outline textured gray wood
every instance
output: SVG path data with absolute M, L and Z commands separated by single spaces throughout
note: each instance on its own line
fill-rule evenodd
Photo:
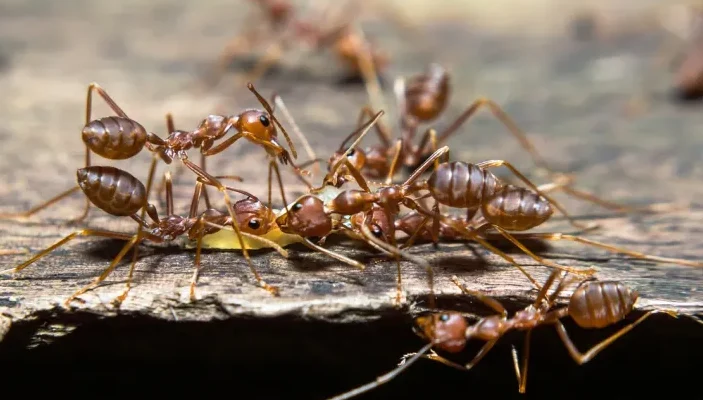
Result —
M 669 74 L 651 67 L 651 59 L 664 35 L 651 26 L 586 42 L 575 42 L 560 33 L 541 38 L 492 33 L 453 23 L 428 25 L 425 32 L 432 47 L 415 51 L 390 28 L 369 24 L 368 34 L 393 51 L 394 63 L 389 78 L 420 72 L 428 62 L 438 60 L 453 69 L 452 107 L 436 126 L 444 126 L 479 94 L 496 99 L 526 131 L 554 168 L 577 173 L 580 188 L 623 203 L 680 202 L 693 204 L 692 210 L 661 215 L 614 216 L 593 206 L 558 195 L 574 214 L 596 216 L 604 229 L 587 237 L 658 255 L 703 260 L 700 235 L 703 214 L 697 204 L 701 194 L 701 114 L 698 108 L 677 106 L 668 100 Z M 236 90 L 226 81 L 211 93 L 194 95 L 193 84 L 234 32 L 225 13 L 207 11 L 182 2 L 127 9 L 76 1 L 64 8 L 24 2 L 9 2 L 0 16 L 0 47 L 3 69 L 0 79 L 1 150 L 0 165 L 0 210 L 23 210 L 75 184 L 75 169 L 82 165 L 83 148 L 77 131 L 82 127 L 84 91 L 91 80 L 102 84 L 130 116 L 157 132 L 164 133 L 163 114 L 173 111 L 178 127 L 190 128 L 220 105 L 233 111 L 258 104 L 244 88 Z M 403 261 L 404 309 L 394 311 L 395 266 L 388 262 L 372 262 L 363 273 L 297 246 L 290 247 L 288 261 L 271 251 L 254 252 L 254 263 L 268 283 L 281 287 L 281 297 L 274 298 L 256 286 L 239 252 L 209 252 L 204 255 L 197 302 L 189 303 L 187 294 L 194 253 L 174 247 L 143 246 L 132 292 L 118 311 L 108 303 L 123 290 L 127 266 L 120 267 L 103 286 L 80 297 L 86 302 L 70 312 L 60 305 L 71 293 L 95 278 L 122 246 L 118 241 L 81 238 L 28 268 L 16 278 L 0 277 L 0 337 L 16 329 L 17 335 L 37 338 L 58 337 L 95 318 L 129 316 L 167 321 L 204 321 L 275 317 L 350 323 L 391 320 L 397 329 L 411 330 L 404 313 L 423 310 L 427 292 L 424 269 Z M 283 67 L 257 86 L 265 95 L 278 90 L 320 156 L 328 154 L 353 127 L 358 107 L 367 102 L 363 88 L 332 86 L 340 77 L 329 58 L 321 56 Z M 599 267 L 599 278 L 620 280 L 642 293 L 638 308 L 667 307 L 691 314 L 703 312 L 702 269 L 648 263 L 575 244 L 553 243 L 539 254 L 566 265 Z M 448 278 L 456 274 L 469 286 L 505 300 L 512 310 L 533 298 L 534 292 L 519 271 L 479 248 L 480 262 L 463 243 L 442 244 L 440 252 L 425 244 L 411 250 L 431 262 L 436 272 L 436 289 L 446 306 L 459 304 L 464 311 L 486 314 L 484 309 L 460 295 Z M 508 133 L 486 113 L 471 123 L 449 142 L 454 160 L 507 159 L 528 173 L 533 164 Z M 79 213 L 84 200 L 77 195 L 24 222 L 0 221 L 2 249 L 36 252 L 76 229 L 61 224 Z M 240 187 L 264 197 L 264 154 L 250 144 L 241 144 L 212 160 L 207 167 L 219 174 L 239 174 L 247 180 Z M 134 225 L 92 210 L 88 226 L 131 232 Z M 142 154 L 137 159 L 112 164 L 96 157 L 93 163 L 117 165 L 144 179 L 149 156 Z M 367 263 L 380 258 L 365 248 L 334 244 L 330 248 Z M 177 210 L 187 211 L 192 183 L 185 174 L 176 189 Z M 550 272 L 514 250 L 515 257 L 540 281 Z M 642 93 L 648 107 L 641 113 L 627 114 L 627 104 Z M 0 269 L 11 268 L 30 255 L 0 255 Z M 286 172 L 288 197 L 300 194 L 303 188 Z M 544 227 L 544 231 L 572 230 L 561 220 Z M 30 24 L 35 28 L 20 36 L 12 33 Z M 109 112 L 99 104 L 96 115 Z M 174 28 L 175 19 L 188 29 Z

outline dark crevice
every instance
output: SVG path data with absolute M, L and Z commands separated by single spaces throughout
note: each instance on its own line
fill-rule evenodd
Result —
M 124 391 L 142 395 L 152 392 L 167 396 L 179 395 L 191 387 L 200 395 L 210 396 L 224 390 L 237 398 L 277 399 L 291 398 L 322 399 L 368 381 L 392 368 L 403 354 L 417 350 L 425 343 L 412 332 L 412 316 L 403 311 L 387 310 L 376 315 L 382 317 L 358 323 L 338 323 L 285 316 L 270 318 L 233 317 L 211 322 L 172 321 L 137 315 L 102 317 L 87 313 L 42 312 L 31 320 L 15 322 L 0 346 L 0 358 L 4 363 L 3 392 L 9 394 L 27 390 L 20 377 L 29 376 L 42 384 L 35 389 L 50 388 L 53 394 L 98 386 L 112 394 Z M 665 315 L 655 315 L 585 365 L 579 367 L 571 360 L 551 326 L 534 330 L 527 396 L 518 396 L 510 353 L 511 345 L 522 346 L 523 333 L 515 332 L 505 337 L 473 371 L 465 373 L 422 359 L 395 380 L 359 399 L 471 397 L 496 396 L 500 398 L 557 398 L 630 393 L 632 397 L 660 388 L 696 392 L 699 361 L 703 355 L 703 327 L 685 318 L 675 319 Z M 565 325 L 576 345 L 583 350 L 618 329 L 583 330 L 567 320 Z M 453 360 L 465 363 L 478 349 L 481 342 L 474 342 Z M 442 298 L 439 307 L 467 308 L 467 304 L 455 303 L 456 299 Z M 49 335 L 65 326 L 76 327 L 60 338 Z M 509 308 L 514 311 L 519 305 L 512 303 Z M 632 315 L 627 321 L 632 321 L 639 315 Z

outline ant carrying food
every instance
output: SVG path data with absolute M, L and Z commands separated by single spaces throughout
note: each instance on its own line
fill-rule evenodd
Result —
M 391 380 L 421 358 L 427 358 L 463 370 L 470 370 L 491 350 L 501 337 L 513 330 L 526 331 L 521 367 L 518 361 L 517 353 L 513 347 L 513 360 L 521 394 L 526 392 L 527 369 L 529 358 L 529 347 L 532 330 L 542 325 L 554 325 L 570 356 L 580 365 L 586 363 L 614 342 L 652 315 L 658 313 L 665 313 L 675 317 L 680 316 L 676 311 L 660 309 L 651 310 L 582 354 L 570 339 L 561 321 L 565 317 L 571 317 L 579 327 L 587 329 L 599 329 L 613 325 L 623 320 L 632 312 L 639 297 L 638 292 L 617 281 L 582 280 L 570 297 L 568 305 L 558 309 L 553 308 L 559 295 L 573 280 L 566 280 L 564 271 L 554 270 L 542 287 L 533 303 L 510 317 L 504 306 L 495 299 L 467 288 L 453 276 L 452 281 L 465 294 L 474 296 L 498 314 L 482 318 L 471 325 L 460 312 L 442 312 L 416 318 L 414 332 L 429 342 L 417 352 L 404 355 L 397 368 L 379 377 L 373 382 L 363 385 L 330 399 L 335 400 L 348 399 L 373 389 Z M 462 366 L 435 353 L 425 354 L 433 348 L 452 353 L 460 353 L 471 338 L 487 342 L 469 363 Z M 548 296 L 548 291 L 556 282 L 557 288 Z M 698 318 L 683 314 L 702 324 Z
M 113 271 L 131 248 L 146 240 L 158 243 L 171 242 L 181 235 L 185 235 L 198 242 L 195 258 L 195 270 L 191 283 L 190 295 L 193 299 L 200 265 L 202 237 L 226 228 L 224 225 L 233 225 L 231 216 L 210 208 L 198 214 L 198 206 L 204 184 L 211 184 L 207 181 L 197 181 L 188 217 L 184 217 L 174 214 L 171 176 L 169 171 L 165 173 L 166 191 L 166 217 L 160 218 L 154 205 L 148 202 L 144 184 L 128 172 L 114 167 L 102 166 L 90 166 L 77 170 L 78 185 L 91 203 L 111 215 L 121 217 L 129 217 L 139 223 L 139 229 L 136 235 L 95 229 L 85 229 L 71 233 L 18 266 L 0 273 L 19 272 L 57 248 L 80 236 L 98 236 L 126 240 L 126 244 L 110 264 L 95 281 L 71 295 L 65 303 L 67 307 L 77 297 L 103 282 Z M 245 199 L 227 207 L 232 215 L 236 215 L 237 223 L 243 226 L 238 235 L 255 241 L 264 242 L 267 246 L 278 250 L 283 256 L 287 256 L 286 252 L 276 244 L 258 235 L 258 224 L 251 224 L 256 220 L 250 216 L 252 210 L 251 203 Z M 130 289 L 134 270 L 136 265 L 136 250 L 128 276 L 126 290 L 114 300 L 118 304 L 125 300 Z M 249 266 L 258 284 L 273 294 L 278 294 L 278 288 L 266 284 L 249 259 Z M 225 186 L 226 190 L 242 193 L 251 198 L 253 195 L 243 191 Z M 151 221 L 147 221 L 136 213 L 143 208 Z
M 293 158 L 298 157 L 295 149 L 285 129 L 274 115 L 273 110 L 266 100 L 257 92 L 252 84 L 248 84 L 249 89 L 261 103 L 265 110 L 250 109 L 234 116 L 211 115 L 202 121 L 195 131 L 175 131 L 171 115 L 167 115 L 168 136 L 165 140 L 146 130 L 142 125 L 129 117 L 98 83 L 91 83 L 88 88 L 86 102 L 86 123 L 82 132 L 82 137 L 86 147 L 86 168 L 90 167 L 90 151 L 110 159 L 127 159 L 133 157 L 146 147 L 154 156 L 152 160 L 144 195 L 144 200 L 148 201 L 156 165 L 157 156 L 169 165 L 175 157 L 205 183 L 215 187 L 222 193 L 238 243 L 244 243 L 227 189 L 222 183 L 188 158 L 187 151 L 193 148 L 199 148 L 203 162 L 206 156 L 214 155 L 221 152 L 242 138 L 264 148 L 271 157 L 276 157 L 283 163 L 291 164 L 295 171 L 301 175 L 305 172 L 296 167 L 288 152 L 277 141 L 277 127 L 281 130 L 291 150 Z M 91 121 L 92 99 L 93 91 L 96 91 L 117 115 Z M 26 217 L 54 203 L 78 190 L 77 186 L 24 213 L 0 215 L 0 217 L 11 218 L 19 216 Z M 269 175 L 273 169 L 279 174 L 277 162 L 272 158 L 269 164 Z M 250 267 L 254 268 L 245 245 L 242 252 Z M 79 219 L 85 219 L 92 200 L 87 199 L 85 211 Z M 207 208 L 211 208 L 206 188 L 203 192 Z M 236 133 L 227 139 L 223 138 L 233 127 Z M 143 221 L 147 210 L 143 208 L 140 217 Z M 275 292 L 266 284 L 266 289 Z M 269 204 L 271 190 L 269 185 Z

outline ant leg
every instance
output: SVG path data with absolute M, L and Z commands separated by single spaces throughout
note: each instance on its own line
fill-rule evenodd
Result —
M 130 267 L 126 284 L 126 289 L 114 301 L 115 306 L 119 306 L 125 299 L 128 293 L 131 288 L 131 284 L 138 257 L 138 247 L 135 245 L 132 257 L 132 262 Z M 173 198 L 170 172 L 168 170 L 164 176 L 167 181 L 166 186 L 167 210 L 167 215 L 172 215 L 173 211 Z M 153 155 L 151 166 L 149 172 L 146 188 L 146 198 L 148 199 L 154 177 L 156 165 L 158 160 L 156 155 Z M 135 243 L 139 243 L 142 239 L 143 229 L 143 224 L 139 223 Z M 141 213 L 140 219 L 143 221 L 147 212 L 148 207 L 143 207 Z M 154 216 L 155 214 L 155 207 L 154 210 Z
M 332 251 L 324 248 L 315 244 L 307 238 L 302 238 L 302 243 L 306 246 L 312 249 L 327 255 L 337 260 L 352 266 L 360 270 L 364 270 L 365 266 L 359 262 L 346 257 L 342 255 Z
M 362 107 L 357 119 L 356 127 L 358 128 L 348 135 L 341 143 L 338 149 L 339 152 L 344 148 L 347 142 L 353 138 L 358 137 L 362 131 L 361 128 L 363 126 L 362 122 L 365 117 L 374 118 L 375 114 L 371 108 L 367 105 Z M 380 119 L 374 126 L 374 130 L 375 130 L 384 147 L 389 148 L 391 145 L 391 135 L 387 127 Z
M 444 146 L 436 151 L 425 160 L 410 176 L 402 185 L 406 187 L 412 185 L 430 166 L 434 164 L 434 161 L 438 159 L 450 150 L 448 146 Z
M 79 185 L 71 188 L 49 200 L 26 211 L 17 213 L 0 213 L 0 219 L 23 219 L 28 218 L 32 215 L 42 210 L 67 197 L 80 189 Z M 85 218 L 84 216 L 81 218 L 76 218 L 75 221 Z
M 486 161 L 476 164 L 479 168 L 491 168 L 503 166 L 507 168 L 517 177 L 526 184 L 533 190 L 546 199 L 566 217 L 573 226 L 583 229 L 591 229 L 591 226 L 587 225 L 583 225 L 579 223 L 565 210 L 561 204 L 557 202 L 537 187 L 517 169 L 510 163 L 504 160 L 489 160 L 491 161 Z
M 467 371 L 472 368 L 482 360 L 485 356 L 494 346 L 498 340 L 496 339 L 487 342 L 479 351 L 476 355 L 471 362 L 467 363 L 464 367 Z
M 441 216 L 443 222 L 451 227 L 463 237 L 469 240 L 474 240 L 488 250 L 504 259 L 520 270 L 539 291 L 542 287 L 529 273 L 510 256 L 479 237 L 477 232 L 472 231 L 445 217 Z M 414 207 L 412 203 L 403 203 L 407 206 L 427 216 L 434 217 L 436 218 L 436 214 L 430 213 L 423 210 L 418 206 Z
M 437 362 L 461 371 L 466 371 L 465 367 L 448 359 L 441 356 L 432 350 L 429 354 L 423 355 L 420 357 Z M 401 366 L 405 364 L 408 358 L 413 357 L 417 355 L 417 353 L 407 353 L 401 357 L 401 360 L 398 365 Z
M 525 393 L 526 391 L 527 376 L 528 370 L 531 340 L 532 329 L 529 329 L 526 333 L 523 347 L 524 347 L 523 351 L 522 368 L 517 367 L 517 361 L 516 356 L 517 356 L 514 346 L 513 349 L 513 360 L 515 364 L 518 378 L 519 382 L 519 393 Z
M 73 219 L 68 221 L 68 224 L 72 224 L 80 222 L 86 219 L 89 213 L 92 204 L 90 200 L 86 196 L 85 203 L 83 213 L 77 217 Z M 91 158 L 90 156 L 91 152 L 90 148 L 86 144 L 85 162 L 85 168 L 90 167 L 91 163 Z M 59 195 L 44 205 L 47 206 L 58 200 L 63 196 Z M 68 194 L 68 191 L 63 193 Z M 44 208 L 40 206 L 39 209 Z M 89 111 L 86 112 L 89 113 Z
M 272 101 L 275 107 L 277 107 L 281 112 L 285 118 L 292 127 L 292 131 L 298 138 L 302 142 L 308 156 L 311 160 L 316 160 L 317 158 L 316 154 L 306 137 L 301 130 L 290 113 L 287 107 L 280 96 L 274 93 L 272 96 Z M 319 173 L 319 163 L 315 161 L 315 167 L 316 173 Z
M 201 261 L 202 241 L 205 228 L 204 220 L 201 215 L 198 219 L 196 223 L 199 227 L 199 231 L 196 242 L 196 251 L 194 263 L 194 271 L 191 280 L 189 294 L 191 302 L 196 300 L 195 290 L 201 267 Z
M 457 276 L 452 276 L 451 280 L 464 294 L 475 297 L 479 300 L 505 318 L 509 314 L 502 304 L 495 299 L 485 295 L 477 291 L 474 291 L 469 289 L 459 281 Z
M 236 142 L 236 141 L 245 136 L 243 133 L 237 133 L 215 146 L 202 153 L 205 156 L 211 156 L 219 153 L 223 151 Z
M 211 209 L 212 208 L 210 200 L 207 189 L 207 187 L 203 187 L 203 195 L 205 203 L 207 209 Z M 200 155 L 201 159 L 200 166 L 202 170 L 207 171 L 206 164 L 206 159 L 205 155 L 201 153 Z
M 498 104 L 491 100 L 486 98 L 479 98 L 472 103 L 455 121 L 441 133 L 438 136 L 439 143 L 443 143 L 453 134 L 471 117 L 483 106 L 487 107 L 496 118 L 504 124 L 515 138 L 519 141 L 521 145 L 531 156 L 535 164 L 550 175 L 560 175 L 560 173 L 551 169 L 529 140 L 526 135 Z
M 132 235 L 102 230 L 86 229 L 74 232 L 68 235 L 54 244 L 41 251 L 30 259 L 16 267 L 9 269 L 0 271 L 0 274 L 6 274 L 12 272 L 18 272 L 25 268 L 52 251 L 73 239 L 80 236 L 97 236 L 125 240 L 129 240 L 133 237 Z
M 520 233 L 511 235 L 516 238 L 550 240 L 554 241 L 565 240 L 582 243 L 607 250 L 612 252 L 625 254 L 640 259 L 649 260 L 658 262 L 671 263 L 696 267 L 703 267 L 703 262 L 696 262 L 683 259 L 654 256 L 610 245 L 600 242 L 572 235 L 557 233 Z
M 627 333 L 650 316 L 656 313 L 665 312 L 670 313 L 669 311 L 657 310 L 653 310 L 646 313 L 636 321 L 624 327 L 620 330 L 591 348 L 586 353 L 581 353 L 570 339 L 566 330 L 562 323 L 558 319 L 555 323 L 555 327 L 560 338 L 575 362 L 581 365 L 589 361 L 608 346 L 616 340 Z
M 676 205 L 672 203 L 660 203 L 643 206 L 630 206 L 603 199 L 591 193 L 583 191 L 578 189 L 574 189 L 571 185 L 574 179 L 572 175 L 560 174 L 553 182 L 538 186 L 539 191 L 546 193 L 556 190 L 561 190 L 567 195 L 598 205 L 604 208 L 623 213 L 634 212 L 668 212 L 684 209 L 683 205 Z
M 175 125 L 172 113 L 167 113 L 165 117 L 167 130 L 169 137 L 175 130 Z M 174 175 L 177 179 L 183 172 L 184 166 L 178 163 L 175 167 Z M 162 180 L 158 188 L 156 189 L 159 197 L 161 197 L 164 192 L 165 188 L 165 180 Z
M 569 267 L 563 266 L 543 258 L 536 255 L 525 246 L 519 241 L 511 234 L 502 228 L 495 225 L 491 225 L 491 227 L 497 230 L 500 234 L 511 242 L 529 256 L 539 263 L 554 268 L 568 272 L 580 275 L 590 276 L 597 271 L 593 269 L 581 270 Z
M 333 397 L 327 400 L 347 400 L 369 391 L 381 385 L 390 381 L 418 360 L 432 347 L 432 343 L 429 343 L 422 348 L 409 359 L 391 371 L 378 377 L 372 382 L 365 384 L 339 395 Z
M 254 266 L 249 254 L 239 227 L 229 194 L 225 187 L 219 181 L 209 174 L 187 159 L 181 159 L 182 162 L 197 175 L 205 180 L 207 184 L 214 186 L 223 194 L 225 203 L 226 206 L 231 219 L 231 225 L 234 230 L 242 250 L 243 255 L 246 260 L 249 267 L 257 282 L 260 286 L 274 295 L 278 296 L 278 287 L 271 286 L 264 281 Z
M 403 142 L 400 139 L 396 141 L 394 153 L 392 160 L 386 179 L 384 183 L 386 185 L 390 185 L 392 182 L 394 174 L 395 175 L 400 157 Z
M 119 116 L 125 118 L 129 118 L 126 113 L 122 110 L 100 85 L 93 81 L 88 87 L 86 99 L 86 109 L 85 107 L 86 114 L 85 125 L 87 125 L 91 122 L 92 118 L 92 95 L 93 91 L 97 92 L 103 99 L 110 108 Z
M 428 280 L 429 292 L 429 304 L 430 308 L 435 308 L 434 279 L 434 272 L 431 265 L 424 258 L 413 256 L 376 238 L 371 232 L 366 222 L 367 214 L 361 224 L 361 229 L 363 236 L 367 239 L 367 243 L 381 252 L 387 253 L 395 257 L 402 257 L 423 267 L 426 271 Z
M 372 47 L 370 43 L 366 40 L 364 32 L 358 24 L 353 24 L 353 29 L 358 38 L 361 43 L 357 55 L 357 63 L 358 69 L 362 76 L 365 84 L 366 91 L 372 106 L 378 109 L 386 109 L 379 81 L 379 76 L 376 67 Z
M 140 234 L 134 235 L 122 249 L 114 259 L 108 268 L 103 271 L 99 277 L 95 279 L 92 283 L 80 289 L 70 296 L 64 303 L 67 308 L 73 300 L 74 300 L 79 296 L 94 288 L 107 278 L 113 271 L 129 250 L 140 243 L 144 239 L 140 231 Z M 132 269 L 135 266 L 136 258 L 133 261 Z M 122 293 L 126 297 L 127 293 Z M 121 294 L 118 298 L 122 297 Z

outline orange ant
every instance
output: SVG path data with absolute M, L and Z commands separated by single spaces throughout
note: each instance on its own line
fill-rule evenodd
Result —
M 450 91 L 449 72 L 439 64 L 431 63 L 424 73 L 405 79 L 400 77 L 393 86 L 400 115 L 401 132 L 399 141 L 392 145 L 390 130 L 380 122 L 375 129 L 382 143 L 364 149 L 356 148 L 348 156 L 352 164 L 366 176 L 376 179 L 386 177 L 386 184 L 390 184 L 398 163 L 412 171 L 431 155 L 434 150 L 448 139 L 470 118 L 482 107 L 487 107 L 496 118 L 504 124 L 521 145 L 531 156 L 538 167 L 552 174 L 561 175 L 551 170 L 524 133 L 498 104 L 489 99 L 481 98 L 476 100 L 448 127 L 439 133 L 432 129 L 427 130 L 418 144 L 414 144 L 414 139 L 420 125 L 434 121 L 443 113 L 447 105 Z M 340 157 L 346 143 L 355 136 L 351 135 L 341 143 L 340 147 L 330 159 L 330 166 Z M 362 108 L 359 118 L 374 113 L 369 106 Z
M 195 271 L 191 281 L 190 296 L 194 298 L 198 273 L 200 269 L 201 245 L 202 237 L 216 232 L 233 223 L 230 216 L 210 208 L 198 215 L 198 206 L 203 187 L 204 181 L 197 181 L 188 217 L 183 217 L 174 213 L 171 175 L 166 171 L 166 217 L 160 218 L 154 205 L 148 202 L 144 184 L 128 172 L 114 167 L 102 166 L 90 166 L 77 170 L 78 185 L 89 200 L 97 207 L 114 216 L 129 217 L 136 221 L 140 227 L 136 235 L 93 229 L 85 229 L 71 233 L 18 266 L 0 273 L 18 272 L 74 238 L 81 236 L 98 236 L 126 240 L 126 244 L 110 264 L 95 281 L 71 295 L 65 303 L 66 307 L 77 297 L 103 282 L 112 272 L 130 249 L 146 239 L 156 243 L 170 242 L 182 235 L 187 235 L 189 239 L 197 241 L 195 260 Z M 274 243 L 258 236 L 261 226 L 254 214 L 262 214 L 250 200 L 244 199 L 228 207 L 237 220 L 243 226 L 239 236 L 262 241 L 287 257 L 286 252 Z M 114 300 L 118 304 L 124 301 L 130 289 L 136 262 L 136 255 L 132 261 L 127 281 L 127 289 Z M 250 268 L 258 284 L 273 294 L 278 294 L 278 289 L 267 284 L 261 277 L 253 265 L 249 262 Z M 247 195 L 249 199 L 256 199 L 253 195 L 243 191 L 224 186 L 228 190 Z M 143 208 L 152 221 L 148 222 L 136 213 Z
M 86 146 L 85 167 L 91 166 L 90 157 L 91 151 L 110 160 L 120 160 L 133 158 L 145 147 L 169 165 L 176 158 L 198 176 L 208 181 L 221 190 L 221 185 L 205 172 L 204 163 L 205 157 L 220 153 L 240 139 L 243 138 L 264 148 L 269 155 L 277 157 L 284 164 L 290 163 L 299 174 L 308 173 L 299 169 L 293 162 L 287 150 L 278 143 L 276 125 L 281 130 L 291 150 L 293 158 L 297 158 L 297 153 L 286 131 L 273 114 L 273 109 L 269 104 L 256 90 L 252 84 L 248 84 L 248 88 L 257 98 L 265 110 L 249 109 L 235 116 L 210 115 L 201 122 L 196 130 L 192 131 L 175 130 L 171 114 L 167 114 L 168 137 L 163 139 L 145 129 L 141 124 L 130 118 L 98 83 L 91 83 L 88 87 L 86 102 L 86 122 L 82 132 L 82 138 Z M 0 214 L 0 218 L 28 217 L 66 197 L 80 188 L 76 186 L 25 212 L 12 214 Z M 93 94 L 95 90 L 117 115 L 91 120 Z M 192 148 L 200 148 L 202 167 L 188 160 L 187 151 Z M 146 187 L 149 196 L 156 165 L 156 156 L 151 164 Z M 83 214 L 73 221 L 81 221 L 87 216 L 91 202 L 87 199 Z M 236 134 L 215 145 L 217 141 L 223 139 L 232 128 L 236 130 Z M 209 208 L 209 201 L 205 192 L 206 202 Z
M 360 172 L 347 158 L 350 149 L 355 148 L 362 136 L 362 134 L 339 159 L 325 178 L 325 182 L 332 184 L 340 166 L 344 165 L 349 173 L 363 190 L 346 190 L 325 205 L 328 213 L 351 215 L 367 210 L 375 203 L 383 207 L 389 216 L 398 216 L 400 204 L 433 219 L 432 237 L 434 242 L 438 241 L 438 224 L 442 220 L 468 239 L 474 240 L 492 252 L 500 256 L 518 268 L 529 278 L 529 274 L 513 259 L 481 238 L 477 230 L 468 231 L 454 221 L 443 219 L 439 213 L 439 205 L 466 209 L 467 222 L 480 211 L 485 221 L 484 228 L 493 228 L 536 261 L 545 265 L 578 274 L 591 274 L 594 270 L 580 271 L 554 263 L 537 256 L 521 243 L 509 231 L 523 231 L 531 229 L 547 221 L 556 207 L 574 227 L 589 230 L 594 229 L 598 225 L 581 225 L 557 202 L 535 185 L 511 164 L 504 160 L 492 160 L 474 164 L 459 162 L 438 162 L 450 149 L 446 146 L 434 152 L 404 183 L 381 186 L 372 193 Z M 573 240 L 641 258 L 699 267 L 703 264 L 684 260 L 649 256 L 571 235 L 557 234 L 521 234 L 516 237 L 529 238 L 541 238 L 549 240 Z M 506 184 L 487 169 L 504 166 L 532 190 L 525 189 Z M 427 196 L 435 201 L 433 213 L 429 213 L 408 196 L 424 190 L 428 191 Z M 582 197 L 607 207 L 628 208 L 603 201 L 587 193 Z M 419 177 L 434 163 L 435 168 L 427 180 L 419 181 Z M 568 188 L 569 180 L 563 178 L 554 182 L 554 187 Z M 395 217 L 389 235 L 395 246 Z M 568 193 L 581 193 L 569 188 Z M 536 288 L 540 285 L 531 279 Z M 652 210 L 657 206 L 645 207 Z
M 219 180 L 188 159 L 187 151 L 193 148 L 200 149 L 203 166 L 205 157 L 222 152 L 242 137 L 264 148 L 270 156 L 277 157 L 283 163 L 290 163 L 298 174 L 307 173 L 295 166 L 288 152 L 277 141 L 277 127 L 281 130 L 291 150 L 293 158 L 297 158 L 297 153 L 285 129 L 273 114 L 273 110 L 267 101 L 257 92 L 252 84 L 248 83 L 248 88 L 257 98 L 266 111 L 250 109 L 234 116 L 211 115 L 202 121 L 197 129 L 191 132 L 175 130 L 171 114 L 167 115 L 168 137 L 163 139 L 152 133 L 146 131 L 142 125 L 131 119 L 97 83 L 92 83 L 88 86 L 86 105 L 86 123 L 82 135 L 86 148 L 86 167 L 90 166 L 90 151 L 109 159 L 125 159 L 133 157 L 145 147 L 154 154 L 148 177 L 145 195 L 148 200 L 157 161 L 156 155 L 169 165 L 175 157 L 207 184 L 215 187 L 223 194 L 230 216 L 231 224 L 237 236 L 239 243 L 244 243 L 226 188 Z M 92 99 L 93 91 L 96 91 L 117 115 L 91 121 Z M 80 188 L 76 186 L 25 213 L 0 215 L 0 217 L 26 217 L 58 201 Z M 92 202 L 86 198 L 86 206 L 83 215 L 77 219 L 84 220 Z M 236 130 L 236 134 L 217 144 L 232 128 Z M 253 268 L 245 245 L 241 250 L 249 265 Z M 269 166 L 269 175 L 274 168 L 279 173 L 275 160 L 271 159 Z M 206 188 L 203 192 L 207 207 L 211 208 Z M 146 209 L 142 209 L 141 219 L 144 219 Z
M 335 400 L 348 399 L 373 389 L 391 380 L 419 359 L 426 358 L 463 370 L 470 370 L 489 352 L 501 337 L 513 330 L 527 331 L 521 368 L 513 346 L 513 357 L 520 393 L 525 393 L 531 333 L 534 328 L 543 325 L 554 325 L 570 356 L 580 365 L 589 361 L 611 344 L 655 313 L 665 313 L 678 318 L 678 313 L 672 310 L 656 309 L 647 312 L 638 319 L 596 345 L 584 353 L 580 352 L 571 340 L 560 319 L 570 316 L 580 328 L 595 329 L 607 327 L 623 320 L 632 312 L 639 296 L 638 292 L 617 281 L 583 280 L 572 294 L 567 307 L 553 309 L 558 296 L 573 280 L 565 281 L 565 271 L 554 270 L 531 305 L 509 317 L 506 308 L 497 300 L 467 288 L 453 276 L 452 281 L 463 293 L 475 297 L 497 313 L 470 324 L 462 314 L 457 312 L 442 312 L 416 318 L 414 329 L 417 335 L 430 342 L 417 352 L 405 355 L 395 369 L 379 377 L 373 382 L 363 385 L 330 399 Z M 450 353 L 460 353 L 471 338 L 487 342 L 470 362 L 463 366 L 446 359 L 435 353 L 427 354 L 433 347 Z M 548 296 L 548 291 L 558 279 L 557 288 Z M 697 317 L 686 315 L 699 323 L 703 323 Z

